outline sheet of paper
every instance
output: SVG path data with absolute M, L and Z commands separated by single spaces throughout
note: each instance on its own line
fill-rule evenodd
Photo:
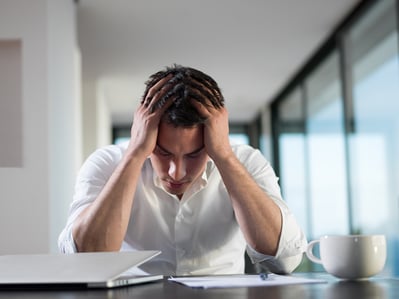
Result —
M 296 284 L 322 283 L 326 283 L 327 281 L 319 279 L 313 279 L 298 277 L 287 275 L 283 275 L 269 274 L 266 280 L 262 280 L 259 275 L 224 275 L 202 276 L 174 277 L 170 277 L 169 280 L 178 283 L 194 288 L 221 288 L 244 287 L 259 287 L 283 285 Z

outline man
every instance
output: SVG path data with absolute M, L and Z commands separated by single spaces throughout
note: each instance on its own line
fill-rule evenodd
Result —
M 304 235 L 282 199 L 276 177 L 272 168 L 259 151 L 247 146 L 232 146 L 229 142 L 228 117 L 222 94 L 216 82 L 209 76 L 197 70 L 180 66 L 174 66 L 150 76 L 141 104 L 134 115 L 130 141 L 126 145 L 104 147 L 92 154 L 84 164 L 77 179 L 76 190 L 68 222 L 59 239 L 60 250 L 67 253 L 89 251 L 161 250 L 162 254 L 141 266 L 146 272 L 169 275 L 243 273 L 245 249 L 254 263 L 259 263 L 274 272 L 288 273 L 297 268 L 307 243 Z

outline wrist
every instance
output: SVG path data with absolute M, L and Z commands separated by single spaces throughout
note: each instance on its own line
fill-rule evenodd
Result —
M 148 157 L 149 156 L 148 151 L 138 148 L 134 148 L 129 146 L 126 151 L 123 158 L 123 161 L 126 163 L 133 161 L 137 164 L 138 163 L 143 164 L 144 162 Z
M 215 162 L 216 165 L 223 165 L 228 164 L 232 162 L 237 160 L 237 158 L 231 148 L 230 148 L 223 151 L 218 151 L 216 154 L 210 155 L 211 159 Z

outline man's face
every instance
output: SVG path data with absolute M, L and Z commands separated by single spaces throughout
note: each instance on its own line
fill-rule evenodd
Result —
M 204 145 L 203 138 L 203 126 L 198 126 L 186 128 L 174 126 L 161 121 L 159 128 L 156 148 L 153 152 L 150 157 L 154 170 L 161 180 L 163 186 L 169 193 L 174 194 L 181 198 L 183 194 L 192 183 L 196 179 L 201 176 L 205 168 L 208 158 Z

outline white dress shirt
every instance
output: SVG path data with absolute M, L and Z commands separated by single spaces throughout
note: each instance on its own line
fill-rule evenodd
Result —
M 272 272 L 285 273 L 292 272 L 300 262 L 307 243 L 304 234 L 281 197 L 278 180 L 270 164 L 259 151 L 245 145 L 233 146 L 234 153 L 261 187 L 276 203 L 280 207 L 283 222 L 279 246 L 276 256 L 270 256 L 259 253 L 247 245 L 236 219 L 227 190 L 213 161 L 209 160 L 203 175 L 193 182 L 181 199 L 165 191 L 154 171 L 149 158 L 145 161 L 137 187 L 127 232 L 120 251 L 139 250 L 162 250 L 161 254 L 145 264 L 141 267 L 145 272 L 170 275 L 235 274 L 244 272 L 244 253 L 246 249 L 253 263 L 260 263 Z M 77 252 L 72 233 L 72 227 L 76 218 L 85 207 L 95 200 L 122 158 L 127 146 L 126 143 L 121 145 L 112 145 L 98 150 L 91 155 L 83 165 L 77 178 L 75 193 L 67 223 L 59 238 L 59 249 L 65 253 Z

